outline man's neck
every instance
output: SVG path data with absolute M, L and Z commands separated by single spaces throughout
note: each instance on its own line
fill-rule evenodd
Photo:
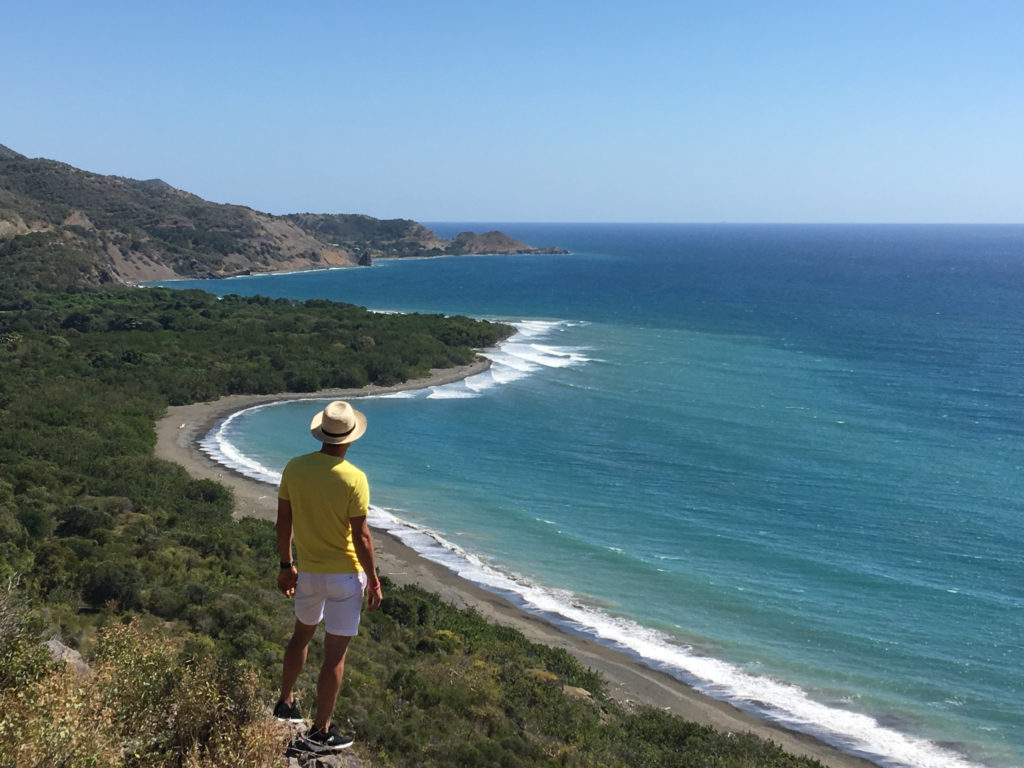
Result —
M 348 449 L 350 444 L 343 444 L 339 445 L 323 443 L 320 450 L 322 452 L 329 455 L 340 458 L 345 458 Z

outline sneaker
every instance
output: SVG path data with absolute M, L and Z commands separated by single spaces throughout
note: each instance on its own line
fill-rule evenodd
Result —
M 303 720 L 300 710 L 293 699 L 293 703 L 289 705 L 282 701 L 278 701 L 273 710 L 273 715 L 280 721 L 295 723 L 301 723 Z
M 314 726 L 299 741 L 297 745 L 300 749 L 316 753 L 339 751 L 352 745 L 354 741 L 352 736 L 341 734 L 337 729 L 335 725 L 331 725 L 325 733 Z

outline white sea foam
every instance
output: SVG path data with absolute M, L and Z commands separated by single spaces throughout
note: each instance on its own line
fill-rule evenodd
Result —
M 469 378 L 464 381 L 466 387 L 476 393 L 482 393 L 502 383 L 495 379 L 493 372 L 489 370 Z
M 592 358 L 585 355 L 586 348 L 580 347 L 565 347 L 536 344 L 531 345 L 537 351 L 545 355 L 549 365 L 553 364 L 559 367 L 576 364 L 591 362 Z
M 434 388 L 428 396 L 428 399 L 466 399 L 478 397 L 478 393 L 464 387 L 447 386 Z
M 376 396 L 382 399 L 413 399 L 419 395 L 414 391 L 410 391 L 409 390 L 395 392 Z
M 241 414 L 267 407 L 274 404 L 265 404 L 246 409 L 232 414 L 220 422 L 198 442 L 199 448 L 213 460 L 244 475 L 260 481 L 275 484 L 280 482 L 280 472 L 267 467 L 240 452 L 229 439 L 232 423 Z
M 524 320 L 512 323 L 523 336 L 529 337 L 542 336 L 561 326 L 567 326 L 571 325 L 562 321 L 532 320 Z
M 456 383 L 430 388 L 427 397 L 431 399 L 455 399 L 476 397 L 493 387 L 518 381 L 549 368 L 561 368 L 589 363 L 585 347 L 542 344 L 536 342 L 574 325 L 566 321 L 525 320 L 510 323 L 518 330 L 516 334 L 496 347 L 484 350 L 479 353 L 491 361 L 490 369 Z
M 523 357 L 520 350 L 514 349 L 512 343 L 507 343 L 504 349 L 492 352 L 487 356 L 492 360 L 492 364 L 502 367 L 509 368 L 524 374 L 530 373 L 539 369 L 539 365 Z
M 725 701 L 793 729 L 808 733 L 841 749 L 893 768 L 978 768 L 978 765 L 932 742 L 889 729 L 870 716 L 823 705 L 810 699 L 799 686 L 752 674 L 724 661 L 703 655 L 660 632 L 588 606 L 579 596 L 567 591 L 543 587 L 513 574 L 506 574 L 429 529 L 404 522 L 394 512 L 374 507 L 372 511 L 372 524 L 395 536 L 426 558 L 440 564 L 457 575 L 512 600 L 523 609 L 540 616 L 573 633 L 585 635 L 679 679 L 707 695 Z

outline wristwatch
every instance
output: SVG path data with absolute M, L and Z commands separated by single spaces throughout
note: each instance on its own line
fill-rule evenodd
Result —
M 280 569 L 290 569 L 295 565 L 294 561 L 280 561 Z

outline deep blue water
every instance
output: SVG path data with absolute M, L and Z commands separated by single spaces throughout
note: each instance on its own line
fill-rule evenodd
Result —
M 456 313 L 515 321 L 522 333 L 490 355 L 495 366 L 485 375 L 438 390 L 359 401 L 371 426 L 351 458 L 370 475 L 378 520 L 428 555 L 570 627 L 638 655 L 708 692 L 891 766 L 1024 765 L 1024 416 L 1024 226 L 438 225 L 438 234 L 498 228 L 529 243 L 570 248 L 566 256 L 480 256 L 384 262 L 362 269 L 173 284 L 228 293 L 333 299 L 385 310 Z M 312 449 L 305 428 L 318 403 L 302 402 L 246 411 L 211 435 L 208 449 L 252 473 L 273 477 L 291 454 Z

